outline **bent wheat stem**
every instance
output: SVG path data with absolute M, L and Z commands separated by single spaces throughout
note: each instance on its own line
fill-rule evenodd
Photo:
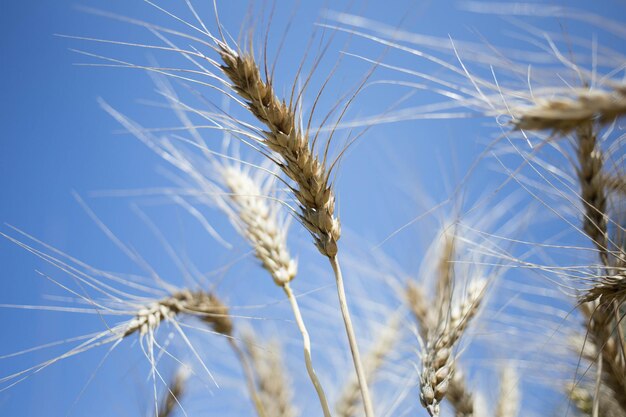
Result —
M 365 412 L 366 417 L 374 417 L 372 402 L 367 384 L 367 377 L 364 369 L 362 363 L 347 303 L 340 264 L 337 256 L 332 256 L 329 260 L 335 274 L 338 297 L 351 352 L 357 377 L 359 384 Z
M 310 338 L 302 317 L 298 303 L 290 287 L 289 283 L 285 283 L 282 287 L 286 295 L 290 302 L 297 325 L 302 335 L 303 343 L 304 357 L 307 371 L 318 395 L 320 402 L 325 417 L 331 417 L 329 406 L 325 394 L 313 367 L 312 363 Z

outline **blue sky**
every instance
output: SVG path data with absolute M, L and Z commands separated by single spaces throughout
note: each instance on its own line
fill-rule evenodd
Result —
M 0 16 L 0 93 L 0 123 L 3 128 L 0 137 L 0 221 L 14 226 L 75 257 L 106 270 L 131 273 L 138 271 L 100 231 L 71 193 L 75 190 L 122 240 L 137 248 L 161 274 L 180 283 L 177 268 L 132 205 L 141 207 L 175 247 L 203 271 L 212 271 L 246 252 L 242 241 L 234 253 L 221 249 L 180 210 L 151 198 L 128 199 L 97 196 L 103 190 L 143 189 L 168 186 L 167 165 L 132 137 L 120 133 L 119 125 L 96 104 L 99 97 L 147 127 L 171 126 L 174 119 L 162 110 L 141 103 L 157 99 L 152 82 L 143 71 L 77 66 L 73 64 L 95 61 L 68 50 L 73 48 L 146 63 L 149 54 L 144 50 L 92 43 L 54 36 L 61 34 L 143 42 L 152 38 L 143 29 L 77 10 L 76 6 L 89 6 L 168 25 L 176 24 L 143 1 L 42 1 L 6 3 Z M 374 127 L 361 138 L 344 160 L 337 181 L 340 212 L 347 235 L 376 244 L 423 211 L 415 199 L 426 194 L 434 202 L 444 199 L 489 139 L 489 130 L 478 128 L 476 120 L 444 121 L 426 120 Z M 0 414 L 8 416 L 73 415 L 143 415 L 149 410 L 150 394 L 145 388 L 146 374 L 136 347 L 127 342 L 118 348 L 81 395 L 81 391 L 107 349 L 97 349 L 50 367 L 6 391 L 0 392 Z M 359 14 L 391 25 L 401 24 L 406 30 L 443 37 L 480 40 L 476 33 L 505 44 L 510 41 L 501 36 L 510 29 L 504 19 L 458 11 L 456 2 L 401 1 L 367 2 L 303 1 L 297 8 L 279 62 L 275 84 L 279 92 L 291 88 L 291 79 L 321 12 L 327 8 Z M 3 329 L 0 355 L 100 329 L 96 317 L 5 308 L 0 309 L 0 324 Z M 0 304 L 36 305 L 50 303 L 42 295 L 63 295 L 63 291 L 34 271 L 40 270 L 54 275 L 54 269 L 9 241 L 0 239 Z M 384 50 L 370 42 L 338 33 L 313 82 L 319 84 L 342 50 L 416 69 L 422 65 L 416 58 Z M 250 260 L 240 270 L 240 274 L 258 274 L 260 279 L 243 282 L 227 277 L 221 287 L 233 303 L 252 304 L 252 295 L 258 291 L 267 303 L 282 297 Z M 397 87 L 368 88 L 356 102 L 348 118 L 374 114 L 392 106 L 407 92 Z M 417 226 L 388 243 L 387 249 L 408 270 L 417 270 L 421 251 L 428 242 Z M 328 106 L 370 68 L 365 62 L 346 56 L 321 105 Z M 308 246 L 308 236 L 295 224 L 292 233 L 303 271 L 314 274 L 328 269 Z M 247 11 L 247 1 L 218 2 L 223 25 L 236 34 Z M 0 377 L 51 357 L 53 350 L 0 361 Z M 293 8 L 278 0 L 268 51 L 277 46 Z M 497 174 L 486 168 L 476 176 L 473 190 L 479 192 L 488 184 L 498 184 Z M 613 2 L 602 2 L 594 11 L 603 15 L 624 16 L 624 6 Z M 321 280 L 296 285 L 301 292 L 323 286 Z M 381 69 L 372 79 L 392 79 L 398 75 Z M 433 97 L 417 94 L 407 99 L 413 106 Z M 573 33 L 590 38 L 588 28 L 568 27 Z M 167 54 L 154 54 L 161 64 L 171 62 Z M 589 2 L 571 1 L 556 3 L 576 7 Z M 205 2 L 197 2 L 208 17 L 213 15 Z M 285 337 L 297 343 L 297 334 L 286 330 Z M 16 235 L 5 224 L 0 231 Z M 311 103 L 315 87 L 304 100 Z M 257 29 L 265 34 L 264 19 Z M 222 372 L 227 375 L 233 370 L 227 366 Z M 170 10 L 183 10 L 177 3 Z M 224 226 L 225 235 L 234 237 Z

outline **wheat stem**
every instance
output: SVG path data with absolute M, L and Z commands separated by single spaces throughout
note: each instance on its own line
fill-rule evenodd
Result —
M 602 373 L 603 371 L 602 366 L 603 364 L 602 355 L 599 355 L 596 365 L 596 383 L 594 396 L 593 401 L 592 417 L 598 417 L 600 401 L 600 388 L 602 384 Z
M 331 417 L 330 409 L 324 391 L 312 365 L 311 348 L 311 344 L 309 335 L 301 314 L 299 306 L 289 284 L 285 283 L 282 287 L 290 302 L 297 325 L 301 333 L 303 342 L 304 357 L 307 371 L 317 393 L 325 417 Z
M 365 354 L 363 364 L 367 374 L 367 379 L 371 384 L 376 374 L 384 364 L 395 345 L 398 337 L 401 316 L 396 313 L 389 318 L 382 329 L 377 334 L 377 339 Z M 360 406 L 360 393 L 359 382 L 353 373 L 345 384 L 339 397 L 335 404 L 335 414 L 339 417 L 358 417 Z
M 338 296 L 341 310 L 356 373 L 359 384 L 366 417 L 374 417 L 374 412 L 371 398 L 367 384 L 366 374 L 363 367 L 348 307 L 345 292 L 342 273 L 337 255 L 328 258 L 335 274 Z

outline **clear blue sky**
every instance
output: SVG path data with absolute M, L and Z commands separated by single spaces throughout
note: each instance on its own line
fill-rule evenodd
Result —
M 134 267 L 102 233 L 72 196 L 74 189 L 125 242 L 130 242 L 164 275 L 179 283 L 176 269 L 148 228 L 131 209 L 131 199 L 93 197 L 96 191 L 163 187 L 171 184 L 163 173 L 166 164 L 130 136 L 118 134 L 119 127 L 96 103 L 98 96 L 148 127 L 173 125 L 164 112 L 138 103 L 141 99 L 156 100 L 152 83 L 144 73 L 132 70 L 75 66 L 79 62 L 95 62 L 70 51 L 69 47 L 146 62 L 148 54 L 143 50 L 93 44 L 54 36 L 62 34 L 132 41 L 151 39 L 144 30 L 76 10 L 75 5 L 90 6 L 171 26 L 171 21 L 142 1 L 37 1 L 6 1 L 0 14 L 0 183 L 0 222 L 15 226 L 77 258 L 107 270 L 132 273 Z M 420 212 L 413 199 L 419 184 L 434 201 L 443 199 L 487 141 L 480 130 L 467 131 L 470 122 L 413 121 L 371 129 L 355 146 L 342 165 L 338 181 L 340 212 L 348 235 L 352 229 L 375 244 Z M 149 411 L 150 393 L 142 385 L 146 380 L 145 367 L 130 362 L 142 360 L 135 346 L 125 342 L 99 372 L 77 402 L 73 404 L 106 351 L 101 348 L 48 368 L 0 395 L 1 416 L 76 416 L 142 416 Z M 483 16 L 457 11 L 455 2 L 409 0 L 324 2 L 303 0 L 296 12 L 288 41 L 283 50 L 276 82 L 278 91 L 289 89 L 292 75 L 321 11 L 328 7 L 341 11 L 347 10 L 392 25 L 400 23 L 406 30 L 437 36 L 479 40 L 474 30 L 501 44 L 500 34 L 508 32 L 507 23 L 493 16 Z M 2 308 L 0 312 L 0 355 L 101 329 L 93 317 Z M 42 295 L 64 293 L 34 271 L 40 269 L 54 274 L 54 269 L 6 240 L 0 239 L 0 304 L 54 304 Z M 196 229 L 185 213 L 157 200 L 139 199 L 138 203 L 178 249 L 206 272 L 234 259 L 214 242 Z M 372 87 L 355 105 L 352 117 L 384 110 L 402 97 L 402 89 Z M 318 73 L 325 74 L 343 48 L 375 59 L 382 50 L 359 38 L 346 45 L 347 37 L 339 33 Z M 408 270 L 416 270 L 421 260 L 407 248 L 414 241 L 421 245 L 427 242 L 415 230 L 389 243 L 389 249 Z M 369 66 L 347 56 L 324 106 L 342 93 L 341 87 L 353 85 Z M 236 34 L 247 9 L 247 1 L 218 1 L 222 22 Z M 242 289 L 231 276 L 223 286 L 224 293 L 262 291 L 266 300 L 279 300 L 281 294 L 270 286 L 270 280 L 260 279 Z M 56 349 L 0 361 L 0 377 L 51 357 Z M 269 50 L 277 45 L 292 5 L 285 8 L 277 7 Z M 303 271 L 327 271 L 315 253 L 302 252 Z M 615 2 L 601 2 L 597 14 L 624 16 L 625 8 Z M 391 52 L 393 62 L 419 71 L 419 60 Z M 306 244 L 309 237 L 295 226 L 293 240 Z M 486 171 L 475 186 L 497 182 Z M 393 78 L 395 73 L 381 70 L 373 79 Z M 250 296 L 231 296 L 231 300 L 252 304 Z M 574 7 L 590 3 L 576 0 L 557 3 Z M 301 291 L 321 285 L 322 279 L 313 284 L 302 284 Z M 421 101 L 419 94 L 408 101 L 414 106 Z M 180 0 L 159 3 L 168 9 Z M 249 261 L 248 273 L 260 274 Z M 245 245 L 240 242 L 238 255 L 245 253 Z M 209 17 L 212 10 L 199 2 Z M 170 59 L 157 53 L 160 62 Z M 177 3 L 170 10 L 182 10 Z M 589 38 L 589 31 L 577 34 Z M 3 224 L 0 231 L 11 232 Z M 312 92 L 304 100 L 312 101 Z M 297 340 L 294 332 L 287 337 Z

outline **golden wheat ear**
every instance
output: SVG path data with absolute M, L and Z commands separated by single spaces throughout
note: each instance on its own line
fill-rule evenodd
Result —
M 302 222 L 313 236 L 317 247 L 324 256 L 333 257 L 337 254 L 337 242 L 340 237 L 340 222 L 334 215 L 335 207 L 335 199 L 330 180 L 330 174 L 318 156 L 314 154 L 308 136 L 300 129 L 301 123 L 294 107 L 288 105 L 276 95 L 271 80 L 264 80 L 259 67 L 252 53 L 238 52 L 228 46 L 222 45 L 220 53 L 223 63 L 222 70 L 231 82 L 231 88 L 245 100 L 249 111 L 267 128 L 263 133 L 263 144 L 279 157 L 278 164 L 287 177 L 296 183 L 292 190 L 300 206 Z

